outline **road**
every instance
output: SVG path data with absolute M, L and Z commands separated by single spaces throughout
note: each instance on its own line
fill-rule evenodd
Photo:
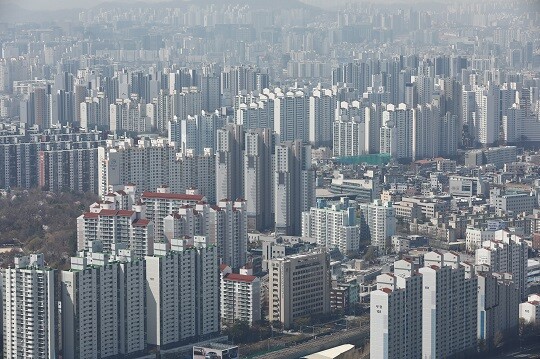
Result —
M 316 337 L 304 343 L 296 345 L 292 347 L 286 348 L 269 353 L 261 354 L 255 358 L 276 359 L 294 359 L 319 351 L 331 348 L 339 345 L 348 343 L 353 344 L 369 336 L 369 326 L 346 330 L 321 337 Z
M 495 359 L 520 358 L 527 359 L 540 358 L 540 340 L 536 343 L 521 346 L 523 348 L 516 348 L 505 351 L 505 353 L 494 356 L 490 358 Z

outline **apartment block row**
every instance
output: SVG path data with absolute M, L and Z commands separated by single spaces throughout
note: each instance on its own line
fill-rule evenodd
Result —
M 91 205 L 89 210 L 77 218 L 77 236 L 78 250 L 88 249 L 89 243 L 99 240 L 106 251 L 110 251 L 116 245 L 123 245 L 134 252 L 136 256 L 141 257 L 154 254 L 156 245 L 162 244 L 170 249 L 174 240 L 188 237 L 207 236 L 212 244 L 216 245 L 220 260 L 234 268 L 239 268 L 246 264 L 247 240 L 247 219 L 246 202 L 241 200 L 233 201 L 224 200 L 214 205 L 207 204 L 204 197 L 193 190 L 185 194 L 171 193 L 169 187 L 159 187 L 157 192 L 144 192 L 138 196 L 137 186 L 128 185 L 116 191 L 107 194 L 104 199 Z
M 59 272 L 45 266 L 42 255 L 18 258 L 13 268 L 3 270 L 1 277 L 3 285 L 2 293 L 4 357 L 56 358 L 61 353 L 63 358 L 89 358 L 132 357 L 146 353 L 149 348 L 163 349 L 189 343 L 216 335 L 219 331 L 219 267 L 216 246 L 209 243 L 206 237 L 198 236 L 194 238 L 174 241 L 170 250 L 163 244 L 157 244 L 154 255 L 139 258 L 131 251 L 120 245 L 113 247 L 112 251 L 105 251 L 100 241 L 91 242 L 89 248 L 71 259 L 71 269 Z M 59 298 L 55 289 L 56 285 L 60 287 Z
M 486 241 L 475 251 L 475 264 L 462 261 L 459 254 L 452 252 L 429 252 L 424 254 L 420 264 L 405 259 L 394 262 L 392 272 L 377 276 L 377 289 L 370 294 L 370 339 L 372 343 L 381 343 L 371 348 L 371 358 L 436 358 L 454 355 L 476 355 L 478 342 L 487 348 L 492 347 L 499 338 L 517 336 L 520 316 L 530 322 L 535 322 L 537 304 L 533 295 L 527 302 L 525 281 L 527 260 L 527 247 L 523 239 L 502 230 L 494 240 Z

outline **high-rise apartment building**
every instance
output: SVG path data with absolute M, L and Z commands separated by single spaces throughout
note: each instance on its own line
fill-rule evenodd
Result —
M 326 313 L 330 311 L 330 296 L 331 284 L 329 268 L 329 255 L 325 252 L 298 254 L 270 260 L 268 264 L 269 274 L 269 321 L 279 320 L 285 328 L 289 328 L 296 318 L 321 313 Z
M 471 276 L 472 268 L 465 264 L 460 263 L 459 255 L 449 252 L 443 254 L 436 252 L 429 252 L 424 257 L 425 267 L 419 269 L 422 279 L 422 357 L 435 358 L 476 350 L 477 326 L 477 280 L 475 276 Z
M 384 202 L 377 199 L 370 203 L 362 203 L 360 206 L 363 230 L 365 229 L 365 236 L 371 241 L 371 245 L 377 248 L 381 254 L 386 252 L 390 247 L 390 237 L 395 234 L 396 228 L 396 223 L 395 210 L 393 207 L 391 202 Z
M 439 153 L 440 120 L 439 108 L 430 104 L 425 105 L 419 105 L 413 109 L 412 132 L 412 156 L 414 160 L 437 157 Z
M 338 248 L 343 253 L 354 253 L 359 250 L 360 240 L 360 225 L 356 223 L 356 202 L 350 201 L 344 197 L 339 202 L 327 203 L 323 200 L 318 200 L 316 208 L 311 208 L 309 212 L 302 213 L 302 237 L 308 237 L 315 238 L 318 245 L 330 249 Z
M 179 193 L 184 193 L 187 191 L 197 190 L 199 194 L 203 195 L 209 203 L 216 203 L 215 166 L 215 156 L 212 149 L 206 147 L 201 155 L 195 155 L 193 151 L 188 150 L 185 154 L 179 154 L 178 159 L 181 163 L 181 182 L 178 186 Z
M 210 205 L 206 203 L 199 203 L 195 205 L 185 205 L 180 207 L 177 212 L 171 214 L 164 218 L 163 222 L 164 226 L 164 234 L 168 244 L 171 245 L 173 239 L 181 238 L 185 236 L 192 237 L 199 235 L 208 237 L 209 242 L 216 246 L 221 263 L 227 264 L 233 268 L 240 268 L 246 263 L 247 241 L 247 214 L 245 201 L 225 201 L 220 201 L 215 205 Z
M 422 358 L 422 277 L 417 273 L 413 263 L 403 260 L 394 263 L 394 274 L 388 273 L 377 276 L 377 290 L 372 291 L 370 297 L 370 341 L 380 343 L 370 349 L 370 357 L 375 358 L 383 358 L 387 359 L 398 358 Z
M 518 334 L 520 297 L 518 288 L 512 280 L 512 275 L 507 273 L 494 273 L 482 270 L 490 268 L 484 265 L 477 266 L 478 294 L 478 300 L 477 309 L 478 313 L 477 324 L 478 325 L 477 336 L 488 347 L 495 345 L 496 336 L 502 335 L 513 336 Z
M 104 195 L 117 188 L 131 183 L 137 185 L 138 191 L 155 191 L 159 186 L 166 185 L 170 186 L 172 192 L 178 193 L 181 186 L 180 165 L 177 159 L 177 147 L 165 139 L 157 139 L 151 140 L 146 138 L 135 143 L 133 139 L 117 140 L 111 140 L 106 147 L 99 147 L 98 152 L 99 157 L 98 170 L 100 189 L 99 194 Z
M 130 209 L 120 209 L 125 207 L 109 200 L 105 200 L 94 204 L 90 207 L 90 211 L 86 212 L 77 218 L 77 247 L 79 251 L 90 248 L 91 242 L 100 241 L 103 247 L 104 251 L 109 252 L 114 248 L 122 245 L 133 251 L 136 256 L 139 257 L 152 254 L 154 245 L 154 223 L 145 218 L 145 210 L 144 205 L 135 205 Z
M 248 228 L 261 231 L 265 229 L 271 228 L 274 223 L 273 210 L 274 212 L 273 202 L 272 161 L 276 140 L 276 136 L 271 129 L 260 129 L 248 130 L 245 135 L 244 168 L 244 199 L 246 200 L 247 212 Z
M 508 273 L 512 274 L 512 280 L 519 290 L 519 296 L 520 300 L 525 300 L 527 293 L 527 289 L 526 285 L 528 250 L 525 241 L 520 237 L 505 230 L 497 230 L 494 235 L 494 240 L 490 241 L 485 241 L 480 248 L 475 251 L 475 263 L 478 265 L 488 265 L 491 272 Z
M 81 188 L 91 190 L 92 186 L 92 181 L 96 181 L 97 173 L 97 162 L 93 162 L 93 149 L 106 144 L 99 132 L 77 132 L 66 129 L 50 130 L 36 134 L 20 136 L 4 136 L 0 141 L 0 167 L 0 188 L 9 188 L 13 187 L 26 188 L 40 187 L 42 183 L 55 189 L 55 182 L 61 180 L 75 190 Z M 69 161 L 69 166 L 55 167 L 59 160 Z M 98 193 L 94 188 L 93 192 Z
M 276 95 L 274 101 L 274 130 L 279 136 L 280 142 L 300 140 L 305 143 L 309 143 L 309 96 L 303 91 L 298 89 L 289 91 L 282 93 L 276 89 Z
M 144 217 L 149 220 L 154 224 L 154 240 L 157 242 L 161 242 L 165 241 L 163 219 L 172 213 L 177 212 L 180 207 L 187 205 L 192 205 L 205 200 L 204 196 L 197 194 L 187 194 L 171 193 L 170 188 L 168 187 L 158 187 L 156 192 L 143 192 L 140 198 L 145 208 Z
M 354 100 L 351 104 L 347 103 L 342 103 L 339 109 L 336 109 L 335 121 L 333 123 L 333 150 L 334 156 L 340 157 L 345 156 L 359 156 L 369 152 L 369 147 L 366 143 L 367 133 L 366 134 L 365 109 L 360 107 L 360 103 Z
M 43 254 L 33 254 L 28 256 L 15 258 L 15 264 L 14 268 L 1 269 L 0 280 L 2 287 L 2 294 L 3 358 L 25 358 L 48 359 L 56 358 L 56 310 L 55 287 L 55 271 L 46 267 L 44 261 Z
M 136 258 L 132 251 L 114 247 L 111 252 L 104 252 L 101 241 L 90 242 L 89 248 L 71 259 L 71 269 L 61 273 L 62 311 L 62 335 L 63 357 L 68 358 L 103 358 L 125 356 L 133 356 L 144 353 L 146 348 L 145 265 L 143 258 Z
M 303 144 L 300 140 L 292 142 L 281 143 L 275 147 L 274 162 L 274 201 L 275 227 L 276 233 L 288 235 L 296 235 L 301 233 L 301 214 L 315 205 L 315 173 L 311 166 L 311 147 Z
M 217 247 L 209 243 L 205 237 L 196 236 L 190 239 L 172 240 L 171 250 L 167 250 L 164 243 L 157 244 L 154 256 L 145 256 L 146 266 L 146 322 L 148 344 L 163 349 L 206 338 L 219 332 L 219 273 L 217 251 Z
M 376 341 L 381 344 L 373 348 L 371 354 L 371 358 L 440 358 L 453 355 L 465 355 L 469 353 L 476 353 L 477 315 L 476 311 L 477 301 L 476 277 L 472 275 L 473 267 L 460 262 L 459 256 L 452 253 L 429 252 L 424 255 L 425 266 L 419 269 L 411 261 L 401 260 L 394 263 L 394 273 L 379 275 L 377 279 L 377 290 L 371 292 L 370 332 L 372 341 Z
M 109 130 L 112 132 L 125 132 L 123 131 L 132 132 L 143 133 L 152 131 L 152 119 L 146 115 L 146 104 L 139 102 L 137 96 L 130 99 L 117 99 L 115 103 L 109 106 Z
M 309 99 L 309 142 L 315 147 L 330 147 L 332 144 L 332 125 L 335 115 L 337 103 L 336 97 L 332 90 L 326 89 L 315 89 L 312 93 Z
M 89 147 L 87 148 L 80 148 L 56 150 L 44 150 L 38 152 L 38 186 L 44 190 L 53 191 L 66 191 L 98 193 L 99 188 L 98 175 L 98 149 Z
M 413 114 L 412 110 L 407 108 L 403 103 L 398 106 L 391 105 L 387 105 L 386 109 L 382 114 L 382 120 L 383 126 L 380 130 L 380 153 L 386 153 L 390 154 L 395 158 L 408 159 L 412 158 L 413 128 Z
M 217 130 L 216 157 L 216 197 L 218 201 L 225 199 L 234 200 L 242 198 L 244 181 L 243 170 L 243 161 L 244 135 L 242 126 L 233 124 L 228 124 L 226 128 Z
M 222 128 L 226 122 L 226 118 L 215 113 L 207 113 L 203 111 L 196 115 L 189 115 L 185 117 L 177 117 L 172 121 L 168 123 L 168 137 L 170 142 L 174 142 L 180 149 L 182 153 L 186 154 L 190 151 L 197 155 L 202 155 L 207 148 L 216 150 L 217 130 Z

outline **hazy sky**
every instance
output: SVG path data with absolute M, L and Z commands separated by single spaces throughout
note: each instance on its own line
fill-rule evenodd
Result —
M 9 3 L 13 3 L 25 8 L 35 10 L 53 10 L 71 8 L 86 8 L 95 6 L 100 3 L 112 1 L 110 0 L 30 0 L 0 0 L 0 12 L 2 9 L 2 5 Z M 299 0 L 312 5 L 323 7 L 334 7 L 337 5 L 354 2 L 359 2 L 363 0 Z M 384 2 L 408 2 L 411 0 L 372 0 L 377 3 Z M 168 1 L 170 0 L 142 0 L 145 2 L 157 2 Z M 112 0 L 115 2 L 133 2 L 133 0 Z M 440 2 L 447 2 L 453 0 L 437 0 Z M 191 0 L 195 2 L 197 0 Z
M 110 2 L 111 0 L 90 0 L 92 1 L 84 0 L 0 0 L 0 12 L 2 4 L 13 3 L 28 9 L 39 10 L 44 10 L 48 9 L 52 10 L 56 9 L 77 8 L 85 8 L 92 7 L 104 2 Z M 330 3 L 334 4 L 337 2 L 350 2 L 351 0 L 335 0 L 330 1 L 326 0 L 299 0 L 301 1 L 315 5 L 321 5 Z M 141 0 L 145 2 L 152 3 L 167 1 L 171 0 Z M 133 0 L 113 0 L 115 2 L 133 2 Z M 353 1 L 360 1 L 358 0 L 352 0 Z M 219 3 L 219 0 L 215 1 Z

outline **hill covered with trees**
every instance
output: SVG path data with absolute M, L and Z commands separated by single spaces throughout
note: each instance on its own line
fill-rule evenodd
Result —
M 0 250 L 0 265 L 4 267 L 12 265 L 14 256 L 18 253 L 31 253 L 40 252 L 44 253 L 47 265 L 53 268 L 64 269 L 69 267 L 70 257 L 76 253 L 76 218 L 86 210 L 90 204 L 97 200 L 96 195 L 75 193 L 57 193 L 45 192 L 37 190 L 13 190 L 0 196 Z

